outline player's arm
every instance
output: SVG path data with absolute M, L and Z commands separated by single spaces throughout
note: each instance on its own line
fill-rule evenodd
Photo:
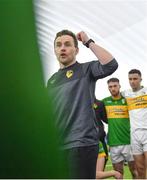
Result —
M 96 174 L 96 179 L 102 179 L 106 178 L 113 177 L 117 179 L 122 179 L 122 175 L 117 171 L 113 170 L 109 171 L 97 171 Z
M 91 41 L 87 34 L 84 32 L 82 31 L 77 34 L 77 39 L 83 43 L 83 44 L 88 46 L 95 55 L 99 61 L 102 65 L 106 64 L 112 61 L 114 58 L 107 50 L 100 46 L 95 43 L 96 42 Z

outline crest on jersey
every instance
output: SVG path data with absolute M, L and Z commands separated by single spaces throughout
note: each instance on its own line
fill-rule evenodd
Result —
M 66 73 L 66 77 L 69 78 L 71 78 L 73 75 L 73 70 L 68 70 Z
M 125 102 L 125 99 L 122 99 L 122 104 L 125 104 L 126 100 Z
M 95 109 L 99 106 L 95 103 L 93 105 L 94 110 Z

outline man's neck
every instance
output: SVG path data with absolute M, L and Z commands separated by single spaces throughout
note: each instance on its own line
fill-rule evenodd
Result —
M 60 63 L 60 68 L 63 69 L 68 67 L 76 63 L 76 61 L 74 61 L 68 64 L 64 64 Z
M 134 93 L 135 92 L 136 92 L 143 88 L 143 86 L 139 86 L 139 87 L 132 89 Z
M 121 94 L 119 94 L 115 96 L 112 96 L 112 98 L 116 100 L 121 98 Z

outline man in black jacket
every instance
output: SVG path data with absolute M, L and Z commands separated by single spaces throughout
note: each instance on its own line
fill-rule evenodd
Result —
M 66 152 L 67 162 L 69 162 L 69 174 L 70 178 L 91 179 L 95 179 L 96 171 L 96 164 L 98 149 L 98 134 L 95 122 L 96 122 L 95 115 L 93 107 L 95 96 L 94 94 L 95 90 L 95 85 L 97 80 L 105 77 L 110 75 L 117 69 L 118 65 L 117 61 L 114 58 L 109 52 L 100 46 L 96 44 L 93 40 L 89 38 L 85 32 L 80 32 L 76 35 L 72 32 L 68 30 L 62 30 L 56 34 L 54 42 L 54 50 L 57 58 L 59 62 L 60 68 L 58 72 L 57 72 L 49 79 L 48 84 L 49 93 L 53 100 L 54 106 L 54 111 L 56 115 L 56 123 L 60 134 L 61 140 L 61 145 L 62 149 Z M 90 49 L 95 55 L 98 60 L 88 62 L 84 63 L 80 63 L 76 61 L 76 56 L 79 51 L 78 44 L 78 40 L 82 42 L 84 46 Z

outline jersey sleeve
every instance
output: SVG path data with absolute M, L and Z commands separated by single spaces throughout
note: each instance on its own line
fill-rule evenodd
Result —
M 108 123 L 107 115 L 105 106 L 103 102 L 104 101 L 100 101 L 100 112 L 101 120 L 106 123 Z
M 116 60 L 114 58 L 112 61 L 104 65 L 100 64 L 100 62 L 98 61 L 92 61 L 90 64 L 91 76 L 97 80 L 98 79 L 100 79 L 108 76 L 115 72 L 118 67 L 118 64 Z

